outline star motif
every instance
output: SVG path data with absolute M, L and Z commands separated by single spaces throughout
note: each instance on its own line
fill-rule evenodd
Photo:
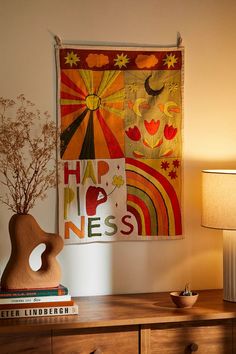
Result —
M 178 177 L 176 172 L 173 170 L 169 172 L 168 176 L 172 179 L 176 179 Z
M 169 163 L 170 162 L 164 161 L 162 162 L 161 163 L 161 169 L 167 170 L 169 167 Z
M 163 59 L 164 65 L 167 65 L 169 70 L 170 67 L 172 67 L 174 68 L 174 66 L 177 62 L 178 60 L 179 59 L 175 57 L 175 54 L 174 56 L 171 52 L 171 54 L 167 55 L 169 54 L 166 54 L 166 58 Z
M 69 64 L 72 68 L 73 65 L 77 66 L 77 62 L 81 61 L 80 60 L 77 55 L 77 54 L 72 51 L 70 52 L 71 53 L 67 52 L 67 56 L 65 58 L 66 62 L 65 60 L 65 64 Z
M 180 161 L 178 160 L 174 160 L 172 163 L 175 168 L 179 168 L 180 165 Z
M 114 66 L 118 66 L 120 70 L 123 66 L 126 67 L 126 64 L 130 62 L 129 61 L 130 59 L 126 56 L 128 55 L 124 55 L 123 53 L 119 55 L 118 53 L 117 56 L 114 60 L 115 63 Z

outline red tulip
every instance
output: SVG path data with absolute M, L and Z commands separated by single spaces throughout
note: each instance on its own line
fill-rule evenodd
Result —
M 171 140 L 176 136 L 177 132 L 177 128 L 174 128 L 171 124 L 170 126 L 167 124 L 166 123 L 164 130 L 164 135 L 167 140 Z
M 141 137 L 141 134 L 139 128 L 136 126 L 135 125 L 132 129 L 131 126 L 129 129 L 125 131 L 127 136 L 132 140 L 135 141 L 139 141 Z
M 155 121 L 153 118 L 149 123 L 147 120 L 144 120 L 144 122 L 146 129 L 150 135 L 154 135 L 157 131 L 159 127 L 160 123 L 160 120 Z

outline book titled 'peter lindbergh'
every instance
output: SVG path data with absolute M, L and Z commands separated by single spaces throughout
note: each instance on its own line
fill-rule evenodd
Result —
M 78 314 L 78 306 L 74 301 L 73 304 L 68 306 L 64 305 L 58 306 L 57 305 L 45 307 L 37 307 L 29 308 L 31 307 L 19 308 L 14 308 L 4 309 L 0 310 L 0 317 L 1 319 L 6 318 L 21 318 L 32 317 L 53 316 L 58 316 L 73 315 Z

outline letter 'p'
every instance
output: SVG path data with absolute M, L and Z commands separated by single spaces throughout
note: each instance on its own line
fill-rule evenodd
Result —
M 98 177 L 98 182 L 100 185 L 101 181 L 101 177 L 106 174 L 108 173 L 109 169 L 109 164 L 105 161 L 98 161 L 97 173 Z

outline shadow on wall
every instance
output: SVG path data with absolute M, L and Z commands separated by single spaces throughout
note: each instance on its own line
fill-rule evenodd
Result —
M 58 258 L 61 264 L 63 275 L 62 283 L 68 286 L 73 296 L 79 296 L 118 293 L 140 293 L 160 291 L 182 290 L 186 283 L 190 283 L 192 289 L 217 288 L 222 287 L 222 241 L 221 232 L 201 228 L 201 169 L 216 168 L 234 168 L 234 163 L 228 162 L 184 161 L 183 210 L 184 239 L 180 240 L 160 241 L 131 241 L 107 243 L 98 243 L 78 245 L 66 245 Z M 0 225 L 2 230 L 6 230 L 1 236 L 0 241 L 1 245 L 0 250 L 1 265 L 7 262 L 10 252 L 10 246 L 9 235 L 6 235 L 8 221 L 5 225 Z
M 10 256 L 11 250 L 11 245 L 9 233 L 8 228 L 8 224 L 11 217 L 11 213 L 7 211 L 5 211 L 4 215 L 5 216 L 0 219 L 0 231 L 1 229 L 0 238 L 0 278 L 2 274 L 6 264 Z
M 183 209 L 184 239 L 167 241 L 131 241 L 107 243 L 99 243 L 65 246 L 60 258 L 63 265 L 64 277 L 64 282 L 69 285 L 74 295 L 93 295 L 100 294 L 146 292 L 180 290 L 189 282 L 192 289 L 222 288 L 222 236 L 220 231 L 205 229 L 201 227 L 201 169 L 216 168 L 233 168 L 235 163 L 228 161 L 184 161 Z
M 184 239 L 180 240 L 160 241 L 148 241 L 116 243 L 112 244 L 112 290 L 114 293 L 129 292 L 146 292 L 161 291 L 182 290 L 186 283 L 190 283 L 192 288 L 199 289 L 222 288 L 222 235 L 221 231 L 205 229 L 201 227 L 201 169 L 212 168 L 234 168 L 236 163 L 228 161 L 190 161 L 184 160 L 183 196 L 182 200 Z

